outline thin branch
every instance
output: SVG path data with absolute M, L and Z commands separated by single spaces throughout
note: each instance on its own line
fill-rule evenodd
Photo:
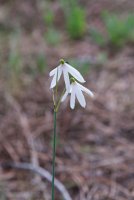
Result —
M 6 162 L 8 163 L 4 162 L 6 163 L 0 163 L 0 167 L 5 168 L 14 168 L 22 170 L 28 170 L 33 172 L 41 176 L 41 177 L 47 179 L 51 184 L 52 179 L 52 175 L 46 170 L 38 166 L 35 166 L 31 164 L 27 163 L 18 163 Z M 55 178 L 54 186 L 55 184 L 55 186 L 59 191 L 62 195 L 64 199 L 65 200 L 72 200 L 72 199 L 64 185 L 57 179 Z

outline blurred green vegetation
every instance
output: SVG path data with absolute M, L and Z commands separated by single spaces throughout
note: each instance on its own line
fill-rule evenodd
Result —
M 21 42 L 22 38 L 22 34 L 20 30 L 21 29 L 19 29 L 8 31 L 4 29 L 0 29 L 0 74 L 3 81 L 4 79 L 4 86 L 8 89 L 13 93 L 19 92 L 23 86 L 25 86 L 31 82 L 38 74 L 42 74 L 45 73 L 47 62 L 46 56 L 42 53 L 41 52 L 37 53 L 33 53 L 33 52 L 27 54 L 27 55 L 22 53 L 20 47 Z
M 107 41 L 107 40 L 101 32 L 95 27 L 90 27 L 90 31 L 89 29 L 90 35 L 93 41 L 95 41 L 96 44 L 102 47 L 106 45 Z
M 45 35 L 45 40 L 46 40 L 48 44 L 55 46 L 59 43 L 60 43 L 61 37 L 61 35 L 59 31 L 58 31 L 53 27 L 49 27 L 46 32 Z
M 78 2 L 79 1 L 73 0 L 64 1 L 66 0 L 60 0 L 60 4 L 65 17 L 65 21 L 63 21 L 64 24 L 66 28 L 68 34 L 71 39 L 80 39 L 84 37 L 86 30 L 86 13 L 85 9 L 81 7 Z M 51 10 L 51 2 L 47 2 L 45 9 L 44 7 L 44 12 L 43 19 L 47 29 L 45 33 L 45 38 L 49 45 L 57 45 L 61 40 L 61 34 L 59 30 L 55 27 L 54 20 L 55 18 L 53 10 Z
M 117 15 L 118 14 L 111 14 L 107 12 L 103 12 L 102 15 L 102 19 L 104 23 L 104 25 L 106 29 L 106 36 L 105 36 L 96 28 L 95 27 L 90 29 L 90 33 L 92 37 L 97 44 L 101 46 L 105 46 L 109 44 L 110 45 L 117 48 L 119 47 L 123 47 L 127 42 L 134 42 L 134 14 L 131 13 L 126 16 L 122 17 Z
M 48 44 L 55 46 L 56 45 L 59 43 L 60 43 L 61 38 L 61 34 L 60 31 L 59 31 L 55 28 L 54 21 L 55 16 L 53 11 L 51 9 L 51 3 L 50 5 L 48 1 L 47 4 L 45 8 L 44 7 L 44 12 L 43 16 L 45 27 L 46 25 L 46 30 L 44 34 L 44 37 Z
M 4 181 L 0 182 L 0 200 L 7 200 L 6 195 L 5 187 L 5 183 L 2 182 Z
M 80 39 L 84 37 L 86 30 L 86 12 L 84 8 L 80 5 L 79 5 L 78 1 L 74 0 L 70 0 L 66 1 L 65 0 L 61 0 L 61 4 L 63 9 L 63 11 L 65 15 L 65 24 L 67 28 L 68 33 L 71 39 Z
M 39 72 L 40 73 L 44 73 L 46 69 L 47 63 L 47 61 L 45 60 L 47 60 L 45 55 L 43 54 L 39 54 L 37 57 L 37 63 L 36 61 L 37 65 L 37 68 Z
M 49 9 L 45 9 L 44 11 L 44 15 L 43 18 L 46 25 L 50 27 L 51 26 L 53 26 L 54 22 L 54 14 L 50 8 Z
M 83 37 L 85 33 L 86 28 L 85 15 L 85 11 L 81 8 L 78 6 L 76 7 L 72 7 L 69 14 L 68 15 L 66 19 L 67 23 L 66 21 L 67 25 L 67 28 L 69 35 L 72 39 L 79 39 Z

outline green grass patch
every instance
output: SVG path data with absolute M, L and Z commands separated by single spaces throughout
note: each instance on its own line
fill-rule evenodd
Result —
M 61 36 L 61 35 L 59 31 L 57 31 L 54 27 L 52 28 L 53 27 L 49 28 L 48 29 L 45 34 L 45 39 L 47 42 L 49 44 L 54 46 L 58 44 L 59 42 L 60 44 Z
M 105 36 L 96 28 L 95 27 L 90 29 L 90 35 L 91 35 L 93 39 L 98 45 L 103 46 L 109 45 L 117 48 L 122 47 L 128 42 L 133 42 L 134 40 L 134 14 L 129 14 L 126 16 L 122 16 L 122 17 L 116 14 L 111 14 L 107 12 L 103 12 L 102 15 L 102 19 L 104 23 L 105 29 L 106 27 L 106 32 L 107 36 Z
M 86 14 L 85 9 L 81 6 L 79 4 L 76 0 L 72 0 L 64 1 L 66 0 L 61 0 L 61 4 L 63 9 L 64 15 L 65 13 L 65 25 L 67 29 L 69 35 L 71 39 L 80 39 L 84 37 L 86 30 Z

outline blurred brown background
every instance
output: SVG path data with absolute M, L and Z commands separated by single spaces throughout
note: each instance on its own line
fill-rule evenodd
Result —
M 80 71 L 87 81 L 85 86 L 95 92 L 95 100 L 86 99 L 87 103 L 86 109 L 82 109 L 78 104 L 73 112 L 69 107 L 68 101 L 62 103 L 58 115 L 58 133 L 56 163 L 56 178 L 62 182 L 70 194 L 73 200 L 132 200 L 134 196 L 134 83 L 134 0 L 99 0 L 83 0 L 79 1 L 71 0 L 56 0 L 50 1 L 38 0 L 0 0 L 0 163 L 7 163 L 26 162 L 36 166 L 40 166 L 51 173 L 52 155 L 53 107 L 52 98 L 52 94 L 49 88 L 50 82 L 49 71 L 58 65 L 59 59 L 63 58 Z M 30 171 L 21 170 L 14 168 L 8 168 L 0 167 L 0 200 L 51 200 L 51 185 L 47 179 L 43 179 Z M 56 199 L 62 199 L 62 195 L 56 189 Z

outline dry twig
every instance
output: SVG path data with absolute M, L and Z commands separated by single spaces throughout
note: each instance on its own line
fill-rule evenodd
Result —
M 14 168 L 24 170 L 28 170 L 40 175 L 41 177 L 47 179 L 51 184 L 52 176 L 47 170 L 46 170 L 38 166 L 35 166 L 31 164 L 27 163 L 13 163 L 9 162 L 7 163 L 1 163 L 0 166 L 4 168 Z M 65 187 L 59 180 L 55 178 L 55 186 L 59 191 L 62 195 L 65 200 L 72 200 L 72 199 Z

